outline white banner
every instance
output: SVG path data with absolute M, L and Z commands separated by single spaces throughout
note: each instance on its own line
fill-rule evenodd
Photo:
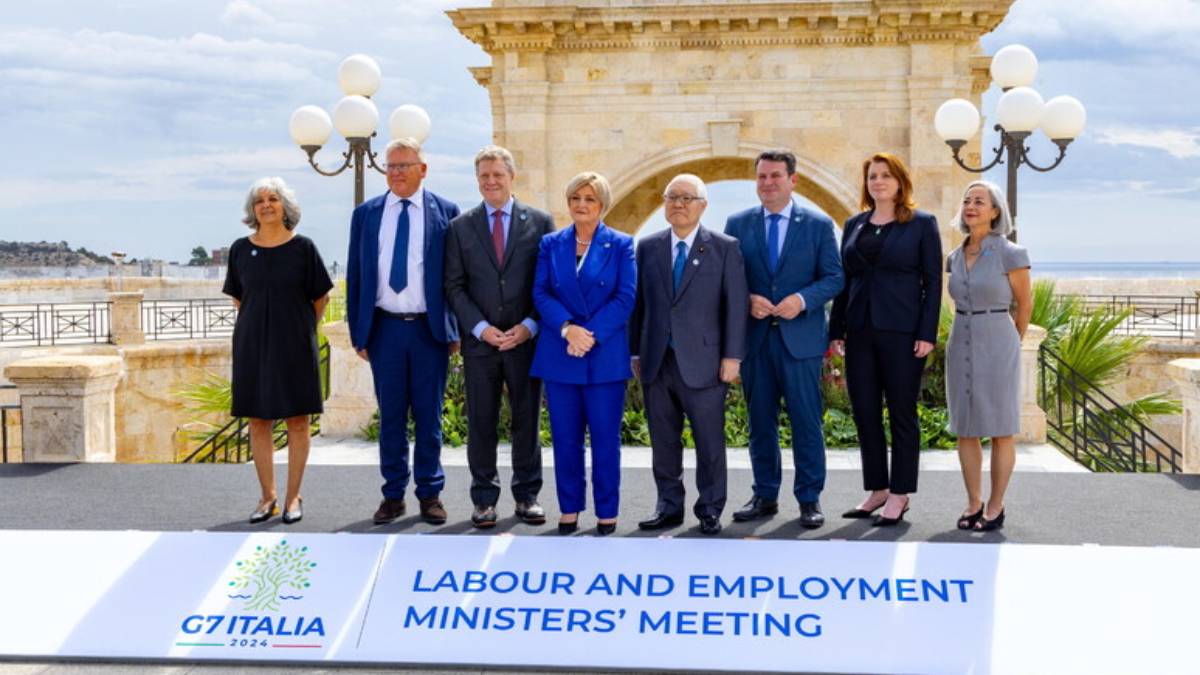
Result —
M 1193 581 L 1200 550 L 1182 549 L 959 544 L 393 535 L 0 531 L 0 656 L 271 660 L 531 666 L 898 673 L 1195 673 L 1193 613 L 1200 604 L 1200 587 Z

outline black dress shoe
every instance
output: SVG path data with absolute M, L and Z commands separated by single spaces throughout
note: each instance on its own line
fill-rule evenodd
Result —
M 656 530 L 681 525 L 684 520 L 684 515 L 682 512 L 674 513 L 668 513 L 656 512 L 649 518 L 638 523 L 639 530 Z
M 778 513 L 778 501 L 768 500 L 755 495 L 743 508 L 733 514 L 734 521 L 743 522 L 753 520 Z
M 825 521 L 819 502 L 804 502 L 800 504 L 801 512 L 799 520 L 802 527 L 809 529 L 813 529 L 821 527 Z
M 497 516 L 495 509 L 492 505 L 477 505 L 474 510 L 471 516 L 472 523 L 476 528 L 485 529 L 496 526 Z
M 700 517 L 700 532 L 706 535 L 716 535 L 721 531 L 722 527 L 719 518 L 720 517 L 708 515 Z
M 546 522 L 545 510 L 534 500 L 526 502 L 517 502 L 515 508 L 515 514 L 523 523 L 534 525 L 542 525 Z
M 616 521 L 609 523 L 597 523 L 597 534 L 600 536 L 606 536 L 612 534 L 616 531 L 617 525 Z
M 384 498 L 373 516 L 373 520 L 374 524 L 384 524 L 392 522 L 405 514 L 406 510 L 406 506 L 403 499 Z

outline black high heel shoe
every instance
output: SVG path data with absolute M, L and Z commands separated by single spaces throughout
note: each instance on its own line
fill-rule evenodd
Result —
M 606 536 L 612 534 L 616 531 L 617 525 L 616 521 L 609 523 L 597 523 L 597 532 L 599 536 Z
M 886 504 L 886 499 L 885 501 L 870 509 L 865 509 L 858 507 L 856 507 L 843 513 L 841 518 L 850 519 L 864 519 L 872 516 L 872 515 Z
M 578 520 L 568 522 L 559 520 L 557 527 L 558 534 L 563 535 L 569 535 L 575 533 L 578 529 Z
M 972 514 L 960 516 L 957 522 L 957 529 L 962 530 L 974 530 L 976 523 L 983 517 L 984 509 L 982 503 L 978 511 Z
M 988 519 L 982 515 L 974 527 L 975 531 L 991 531 L 999 529 L 1004 526 L 1005 518 L 1005 509 L 1002 509 L 995 519 Z
M 880 527 L 894 526 L 904 519 L 904 515 L 909 509 L 909 499 L 906 497 L 904 506 L 899 516 L 895 518 L 890 518 L 886 517 L 881 514 L 876 516 L 873 522 L 873 526 Z

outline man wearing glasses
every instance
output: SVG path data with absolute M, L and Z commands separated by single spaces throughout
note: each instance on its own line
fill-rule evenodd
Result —
M 703 227 L 699 222 L 707 204 L 705 183 L 695 175 L 681 174 L 671 180 L 664 193 L 665 215 L 672 228 L 644 237 L 637 246 L 638 294 L 630 331 L 633 372 L 641 378 L 652 448 L 652 463 L 658 498 L 655 513 L 638 524 L 642 530 L 656 530 L 681 525 L 684 519 L 683 448 L 682 437 L 684 416 L 689 420 L 696 446 L 696 478 L 698 495 L 693 508 L 703 534 L 714 535 L 721 530 L 720 517 L 726 502 L 726 449 L 724 431 L 724 403 L 728 384 L 736 380 L 744 351 L 749 299 L 741 249 L 735 239 Z
M 347 310 L 351 341 L 359 356 L 370 362 L 380 413 L 379 445 L 383 500 L 372 518 L 376 524 L 389 523 L 405 514 L 404 492 L 412 475 L 423 521 L 442 525 L 448 516 L 439 498 L 445 479 L 440 461 L 442 408 L 449 354 L 458 348 L 457 329 L 445 306 L 443 290 L 444 241 L 449 221 L 460 214 L 457 205 L 422 188 L 427 169 L 420 146 L 414 139 L 396 139 L 385 148 L 388 192 L 363 203 L 353 211 L 346 277 Z M 410 473 L 407 420 L 411 409 L 415 424 L 414 449 Z

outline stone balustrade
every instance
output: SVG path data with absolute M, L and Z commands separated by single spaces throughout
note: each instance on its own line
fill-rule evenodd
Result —
M 321 417 L 321 435 L 331 437 L 350 437 L 358 435 L 369 422 L 377 406 L 369 363 L 359 357 L 351 345 L 348 324 L 342 321 L 322 325 L 321 330 L 328 340 L 330 348 L 330 394 L 324 405 L 324 411 Z
M 1020 371 L 1020 402 L 1021 430 L 1017 438 L 1017 442 L 1042 444 L 1046 443 L 1047 425 L 1045 412 L 1039 407 L 1037 394 L 1038 376 L 1038 355 L 1041 343 L 1046 338 L 1046 331 L 1039 326 L 1029 325 L 1021 344 Z

